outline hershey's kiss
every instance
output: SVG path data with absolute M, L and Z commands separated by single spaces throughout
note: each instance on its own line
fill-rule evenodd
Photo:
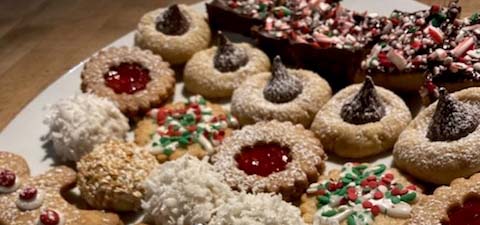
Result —
M 288 102 L 296 98 L 303 90 L 303 85 L 299 78 L 289 75 L 287 69 L 283 64 L 280 57 L 276 56 L 273 61 L 272 68 L 272 76 L 270 80 L 267 84 L 263 91 L 264 98 L 271 102 L 276 103 L 283 103 Z
M 344 121 L 349 123 L 358 125 L 372 122 L 376 122 L 382 119 L 385 115 L 385 108 L 379 97 L 375 88 L 373 80 L 370 76 L 366 76 L 366 78 L 362 86 L 358 92 L 353 98 L 352 100 L 344 104 L 341 109 L 340 115 Z
M 443 88 L 439 88 L 439 97 L 435 112 L 429 125 L 426 137 L 432 141 L 454 141 L 466 136 L 474 131 L 479 124 L 479 120 L 477 118 L 478 114 L 474 107 L 460 101 L 449 94 L 446 89 L 442 87 Z
M 178 4 L 172 5 L 158 17 L 157 16 L 156 27 L 157 31 L 161 32 L 167 35 L 182 35 L 188 31 L 190 25 L 188 20 L 184 14 L 181 11 Z
M 248 56 L 244 49 L 236 46 L 232 43 L 230 41 L 220 30 L 218 33 L 218 43 L 217 50 L 214 57 L 214 67 L 221 72 L 232 72 L 237 70 L 241 67 L 247 64 L 248 60 Z

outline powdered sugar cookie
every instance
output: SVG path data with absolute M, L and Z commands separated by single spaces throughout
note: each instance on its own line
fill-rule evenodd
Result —
M 176 159 L 186 153 L 202 158 L 206 155 L 213 153 L 213 148 L 221 143 L 225 137 L 230 135 L 232 129 L 238 125 L 236 119 L 224 111 L 220 105 L 212 104 L 208 102 L 201 96 L 191 96 L 187 102 L 179 102 L 167 105 L 161 108 L 153 109 L 148 113 L 149 117 L 139 122 L 135 131 L 135 141 L 139 146 L 144 146 L 162 162 Z
M 456 92 L 450 95 L 444 88 L 440 88 L 440 95 L 439 100 L 420 112 L 417 116 L 401 134 L 394 148 L 393 154 L 395 164 L 401 169 L 422 180 L 438 184 L 446 184 L 458 177 L 467 177 L 479 171 L 480 171 L 480 153 L 478 150 L 480 143 L 479 114 L 480 116 L 480 88 L 471 88 Z
M 64 166 L 56 167 L 39 176 L 30 177 L 24 160 L 14 154 L 5 152 L 0 152 L 0 163 L 1 167 L 8 166 L 2 170 L 9 170 L 18 175 L 18 190 L 7 193 L 0 192 L 0 224 L 9 225 L 23 225 L 27 224 L 44 225 L 123 225 L 117 215 L 99 211 L 81 210 L 65 201 L 61 195 L 61 191 L 66 191 L 75 185 L 76 177 L 76 173 L 72 170 Z M 3 190 L 5 184 L 11 183 L 11 176 L 0 172 L 0 190 Z
M 288 121 L 301 124 L 305 127 L 309 127 L 315 115 L 318 111 L 328 100 L 331 96 L 331 89 L 326 81 L 318 75 L 310 71 L 304 70 L 300 70 L 286 69 L 282 63 L 280 57 L 277 56 L 273 62 L 271 73 L 261 73 L 254 76 L 250 77 L 235 90 L 232 97 L 231 108 L 232 114 L 237 117 L 241 124 L 251 124 L 260 121 L 267 121 L 271 120 Z
M 207 48 L 210 43 L 211 35 L 210 29 L 203 16 L 198 12 L 183 4 L 178 5 L 174 4 L 164 11 L 159 9 L 149 12 L 142 17 L 138 25 L 135 35 L 135 44 L 142 48 L 149 49 L 156 54 L 160 55 L 167 61 L 173 64 L 182 64 L 189 60 L 196 52 Z
M 408 108 L 400 97 L 388 90 L 374 85 L 370 77 L 367 77 L 364 83 L 351 85 L 339 91 L 317 114 L 312 124 L 311 129 L 321 141 L 327 151 L 330 151 L 342 157 L 359 158 L 374 155 L 391 149 L 403 129 L 407 126 L 411 119 L 411 114 Z
M 257 49 L 246 43 L 232 43 L 219 31 L 219 42 L 217 46 L 197 53 L 189 60 L 185 67 L 184 76 L 185 88 L 189 91 L 193 93 L 202 95 L 208 98 L 219 98 L 230 97 L 235 89 L 248 77 L 259 73 L 268 71 L 270 68 L 270 63 L 269 59 L 261 50 Z
M 308 189 L 306 194 L 302 196 L 302 202 L 300 207 L 305 222 L 315 225 L 330 225 L 334 224 L 351 225 L 402 225 L 411 217 L 412 209 L 412 205 L 416 205 L 421 196 L 416 186 L 409 183 L 404 176 L 400 174 L 394 169 L 387 169 L 384 164 L 372 165 L 368 164 L 346 163 L 341 170 L 333 170 L 329 172 L 327 176 L 321 177 L 318 182 L 311 185 Z

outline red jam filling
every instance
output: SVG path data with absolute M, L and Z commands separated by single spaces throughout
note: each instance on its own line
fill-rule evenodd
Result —
M 36 188 L 32 187 L 26 187 L 28 188 L 24 188 L 19 194 L 19 198 L 26 201 L 31 200 L 35 198 L 38 192 L 38 190 Z
M 234 157 L 238 164 L 238 168 L 242 170 L 249 175 L 253 175 L 254 174 L 265 177 L 275 172 L 281 171 L 285 169 L 287 164 L 291 161 L 289 154 L 289 149 L 273 143 L 268 144 L 257 144 L 252 147 L 244 147 L 241 152 Z
M 48 209 L 44 211 L 43 211 L 40 216 L 40 222 L 45 225 L 56 225 L 60 223 L 60 217 L 58 213 L 53 210 Z
M 104 75 L 105 82 L 106 86 L 111 88 L 118 94 L 124 93 L 131 94 L 141 90 L 145 89 L 147 84 L 151 79 L 149 75 L 149 70 L 145 68 L 141 65 L 137 63 L 122 63 L 119 65 L 110 67 L 109 71 Z
M 462 206 L 455 207 L 449 210 L 448 213 L 449 221 L 441 224 L 446 225 L 480 225 L 480 197 L 476 197 L 474 198 L 469 198 L 464 202 Z
M 16 176 L 14 172 L 9 170 L 3 169 L 4 170 L 0 170 L 0 186 L 5 187 L 11 187 L 15 184 Z

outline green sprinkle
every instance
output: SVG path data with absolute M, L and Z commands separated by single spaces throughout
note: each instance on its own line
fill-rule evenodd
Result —
M 326 196 L 319 196 L 318 198 L 318 202 L 323 205 L 329 204 L 330 202 L 330 198 Z
M 261 4 L 260 2 L 258 11 L 262 12 L 266 10 L 267 6 L 266 4 L 262 3 Z
M 338 213 L 334 210 L 331 210 L 324 212 L 320 215 L 327 217 L 331 217 L 337 214 Z
M 182 145 L 188 145 L 190 143 L 188 137 L 182 137 L 179 139 L 179 143 Z
M 411 202 L 411 201 L 415 200 L 416 196 L 416 193 L 415 192 L 411 192 L 411 193 L 406 194 L 402 196 L 401 195 L 401 199 L 400 197 L 401 201 L 407 202 Z
M 352 214 L 348 216 L 347 219 L 347 225 L 356 225 L 356 224 L 353 214 Z
M 158 146 L 160 144 L 157 142 L 153 142 L 152 145 L 154 147 Z
M 386 166 L 384 164 L 380 164 L 376 166 L 380 167 L 378 169 L 374 170 L 374 174 L 376 175 L 380 175 L 381 174 L 386 170 Z
M 393 196 L 389 199 L 391 200 L 393 204 L 397 204 L 401 202 L 401 199 L 397 197 Z
M 347 184 L 351 182 L 352 180 L 346 177 L 344 177 L 341 179 L 344 184 Z
M 200 97 L 198 101 L 199 104 L 201 105 L 205 105 L 206 104 L 206 100 L 202 97 Z
M 165 146 L 171 143 L 172 142 L 171 138 L 167 137 L 161 137 L 160 140 L 160 144 L 163 146 Z
M 163 150 L 163 153 L 168 156 L 170 156 L 173 152 L 173 150 L 169 148 L 167 148 Z
M 480 15 L 477 11 L 477 13 L 475 13 L 469 18 L 472 24 L 473 24 L 477 23 L 478 19 L 479 21 Z

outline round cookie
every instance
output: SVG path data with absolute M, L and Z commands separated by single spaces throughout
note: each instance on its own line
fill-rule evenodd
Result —
M 400 174 L 394 169 L 387 169 L 384 164 L 373 165 L 365 163 L 361 164 L 357 163 L 346 163 L 341 170 L 331 170 L 326 176 L 322 176 L 317 183 L 311 184 L 306 194 L 302 195 L 302 200 L 300 206 L 304 220 L 309 224 L 318 225 L 329 225 L 333 224 L 342 225 L 402 225 L 410 218 L 413 211 L 411 206 L 416 204 L 422 196 L 416 186 L 409 183 L 405 177 Z
M 261 73 L 246 79 L 234 92 L 232 97 L 231 108 L 232 114 L 238 118 L 240 124 L 252 124 L 259 121 L 279 120 L 280 121 L 289 121 L 296 124 L 301 124 L 305 127 L 309 127 L 315 115 L 331 96 L 331 89 L 327 82 L 317 74 L 306 70 L 300 70 L 286 69 L 282 63 L 280 57 L 276 56 L 272 65 L 272 72 Z
M 110 139 L 124 139 L 129 129 L 128 119 L 123 115 L 113 102 L 105 98 L 98 97 L 92 94 L 79 94 L 61 100 L 50 106 L 44 122 L 49 127 L 50 131 L 46 137 L 53 142 L 53 146 L 56 154 L 59 158 L 65 161 L 78 161 L 84 155 L 91 151 L 96 144 L 102 143 Z
M 449 95 L 444 87 L 439 89 L 440 96 L 438 101 L 432 104 L 419 113 L 416 117 L 402 133 L 394 147 L 393 154 L 395 164 L 401 169 L 422 180 L 438 184 L 447 184 L 457 177 L 466 177 L 480 171 L 480 154 L 478 150 L 480 143 L 480 129 L 478 128 L 480 111 L 480 88 L 471 88 L 462 90 Z
M 187 153 L 202 159 L 205 155 L 213 153 L 213 148 L 218 145 L 223 141 L 224 137 L 229 136 L 231 132 L 238 124 L 237 120 L 229 114 L 225 112 L 221 106 L 207 102 L 202 96 L 191 96 L 187 102 L 179 102 L 167 105 L 161 108 L 153 109 L 148 113 L 149 117 L 139 122 L 135 130 L 135 143 L 141 146 L 145 146 L 150 152 L 156 156 L 159 162 L 163 162 L 176 159 Z
M 124 47 L 111 47 L 96 54 L 86 63 L 81 75 L 82 79 L 81 88 L 83 92 L 92 93 L 98 96 L 105 97 L 115 102 L 121 111 L 125 114 L 131 117 L 135 117 L 147 111 L 151 108 L 161 104 L 173 95 L 175 83 L 174 71 L 169 68 L 169 64 L 163 61 L 161 57 L 153 54 L 147 50 L 142 50 L 137 47 Z
M 210 43 L 211 35 L 210 29 L 204 17 L 198 12 L 183 4 L 178 5 L 174 4 L 164 11 L 163 9 L 159 9 L 149 12 L 142 17 L 138 25 L 135 35 L 135 44 L 140 47 L 145 49 L 149 49 L 156 54 L 161 55 L 164 59 L 172 64 L 182 64 L 188 61 L 195 53 L 208 47 Z
M 326 156 L 323 151 L 320 141 L 314 137 L 313 133 L 305 129 L 300 125 L 294 125 L 290 122 L 269 121 L 271 122 L 259 122 L 253 125 L 248 125 L 239 130 L 233 132 L 232 136 L 226 138 L 222 144 L 216 148 L 217 153 L 212 156 L 212 161 L 215 168 L 225 177 L 225 181 L 234 189 L 256 193 L 261 192 L 269 192 L 282 194 L 283 198 L 288 201 L 294 201 L 308 186 L 310 182 L 314 182 L 322 172 L 325 166 L 324 163 Z
M 151 172 L 148 178 L 145 182 L 146 194 L 142 206 L 146 214 L 146 220 L 152 225 L 204 224 L 207 224 L 215 213 L 220 205 L 225 204 L 227 200 L 232 198 L 234 194 L 230 188 L 223 181 L 221 175 L 215 172 L 213 167 L 205 160 L 201 161 L 194 157 L 189 155 L 185 155 L 177 160 L 164 163 Z
M 145 191 L 143 185 L 144 181 L 150 172 L 158 164 L 154 157 L 147 151 L 132 144 L 119 141 L 110 141 L 96 146 L 93 151 L 83 157 L 77 164 L 78 174 L 78 185 L 82 197 L 92 208 L 119 211 L 137 211 L 141 209 L 141 201 Z
M 409 110 L 402 99 L 389 90 L 374 85 L 370 77 L 367 77 L 364 83 L 351 85 L 341 90 L 336 94 L 332 98 L 317 114 L 312 124 L 311 129 L 321 141 L 324 146 L 326 151 L 332 152 L 342 157 L 355 158 L 360 158 L 377 154 L 391 149 L 402 131 L 407 126 L 411 119 L 411 115 Z
M 190 92 L 202 95 L 208 98 L 221 98 L 230 97 L 235 89 L 239 87 L 242 82 L 248 77 L 263 72 L 267 72 L 270 68 L 269 58 L 260 50 L 246 43 L 232 43 L 219 31 L 219 42 L 217 47 L 213 47 L 196 53 L 187 63 L 184 70 L 184 76 L 185 88 Z
M 478 216 L 480 212 L 480 174 L 476 174 L 468 179 L 460 178 L 453 180 L 449 186 L 442 186 L 436 189 L 432 195 L 421 200 L 418 204 L 413 207 L 412 214 L 412 219 L 404 225 L 430 225 L 434 224 L 451 225 L 473 225 L 478 224 L 480 220 Z

